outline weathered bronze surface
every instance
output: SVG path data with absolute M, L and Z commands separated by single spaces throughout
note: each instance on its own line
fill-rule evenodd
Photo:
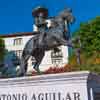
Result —
M 73 42 L 72 44 L 69 34 L 70 36 L 69 26 L 72 22 L 73 23 L 75 18 L 74 17 L 72 14 L 72 13 L 71 9 L 65 9 L 56 16 L 49 19 L 48 17 L 48 19 L 51 20 L 51 27 L 48 28 L 47 26 L 46 19 L 47 21 L 47 14 L 46 17 L 44 15 L 48 13 L 46 9 L 44 8 L 40 8 L 40 6 L 37 10 L 36 8 L 34 12 L 33 10 L 33 14 L 35 18 L 34 17 L 35 21 L 36 26 L 37 24 L 39 34 L 36 35 L 29 40 L 26 44 L 22 54 L 21 61 L 20 70 L 18 74 L 21 75 L 25 75 L 25 74 L 27 70 L 27 62 L 30 56 L 33 56 L 34 57 L 36 61 L 33 67 L 34 67 L 34 69 L 38 72 L 40 72 L 39 67 L 40 64 L 45 54 L 45 51 L 55 49 L 56 50 L 58 50 L 54 48 L 56 48 L 61 45 L 68 46 L 72 48 L 74 47 Z M 79 57 L 77 61 L 80 63 L 80 60 Z M 78 55 L 79 50 L 75 50 L 78 51 L 77 54 Z

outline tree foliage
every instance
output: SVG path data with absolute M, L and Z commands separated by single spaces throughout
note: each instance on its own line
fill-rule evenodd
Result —
M 89 56 L 93 55 L 96 51 L 98 53 L 97 56 L 100 56 L 100 16 L 96 17 L 96 18 L 89 21 L 90 22 L 82 23 L 80 25 L 80 29 L 74 33 L 76 38 L 77 36 L 81 38 L 80 39 L 82 44 L 82 52 Z
M 100 73 L 100 16 L 97 16 L 97 17 L 87 22 L 83 23 L 80 24 L 80 28 L 74 33 L 73 34 L 73 39 L 74 41 L 73 41 L 75 45 L 75 47 L 79 47 L 79 45 L 77 41 L 75 41 L 78 36 L 79 39 L 80 37 L 81 45 L 82 45 L 81 48 L 80 56 L 81 60 L 81 65 L 77 65 L 75 53 L 72 53 L 72 56 L 70 58 L 69 63 L 77 69 L 75 70 L 87 70 L 98 73 L 99 75 Z
M 1 37 L 0 39 L 0 62 L 2 62 L 4 58 L 5 52 L 5 44 L 3 39 Z

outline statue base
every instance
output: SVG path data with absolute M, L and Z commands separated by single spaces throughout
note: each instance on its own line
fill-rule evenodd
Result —
M 71 72 L 58 74 L 54 74 L 42 75 L 34 76 L 22 77 L 16 78 L 0 79 L 0 100 L 100 100 L 100 76 L 93 73 L 91 73 L 87 71 L 80 71 L 78 72 Z

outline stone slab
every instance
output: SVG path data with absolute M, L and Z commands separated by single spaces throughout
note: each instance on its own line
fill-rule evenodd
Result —
M 72 72 L 57 74 L 52 74 L 44 75 L 32 76 L 16 78 L 0 79 L 0 100 L 100 100 L 100 95 L 99 97 L 100 91 L 100 76 L 93 73 L 91 73 L 87 71 L 82 71 L 80 72 Z

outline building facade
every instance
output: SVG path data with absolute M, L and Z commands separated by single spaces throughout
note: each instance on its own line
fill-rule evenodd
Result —
M 26 43 L 30 40 L 30 38 L 34 37 L 36 34 L 36 32 L 25 32 L 27 33 L 23 32 L 25 33 L 17 33 L 5 35 L 2 35 L 3 38 L 5 42 L 5 47 L 8 53 L 11 52 L 13 52 L 15 56 L 19 59 L 21 59 L 22 52 L 24 48 Z M 49 68 L 50 67 L 55 67 L 53 66 L 59 67 L 64 66 L 64 64 L 68 63 L 68 47 L 62 46 L 59 47 L 60 51 L 55 53 L 54 52 L 53 50 L 47 51 L 46 52 L 44 57 L 40 66 L 40 70 L 44 71 L 45 70 Z M 31 56 L 28 62 L 28 72 L 32 71 L 33 68 L 32 65 L 34 62 L 34 58 L 32 57 Z M 13 62 L 13 58 L 12 61 L 10 62 Z
M 22 53 L 25 46 L 28 41 L 37 34 L 38 30 L 37 26 L 35 25 L 33 25 L 33 32 L 27 32 L 13 33 L 5 35 L 1 35 L 1 38 L 2 36 L 5 42 L 5 47 L 9 54 L 10 52 L 10 56 L 12 53 L 13 55 L 11 58 L 11 62 L 10 60 L 11 64 L 13 62 L 16 64 L 18 58 L 20 61 Z M 68 47 L 66 46 L 67 47 L 63 46 L 60 46 L 59 49 L 60 51 L 55 53 L 53 50 L 47 51 L 46 50 L 45 55 L 39 67 L 41 71 L 43 71 L 49 68 L 50 67 L 55 67 L 53 66 L 60 67 L 61 67 L 68 63 Z M 35 58 L 31 57 L 30 58 L 28 61 L 28 72 L 32 71 L 33 69 L 32 65 L 33 65 L 35 60 L 33 59 Z M 49 20 L 47 20 L 47 24 L 48 22 L 47 26 L 50 27 L 51 23 L 51 21 Z M 13 58 L 14 55 L 17 59 Z M 9 56 L 8 59 L 6 60 L 9 60 Z M 18 68 L 21 66 L 17 67 Z

